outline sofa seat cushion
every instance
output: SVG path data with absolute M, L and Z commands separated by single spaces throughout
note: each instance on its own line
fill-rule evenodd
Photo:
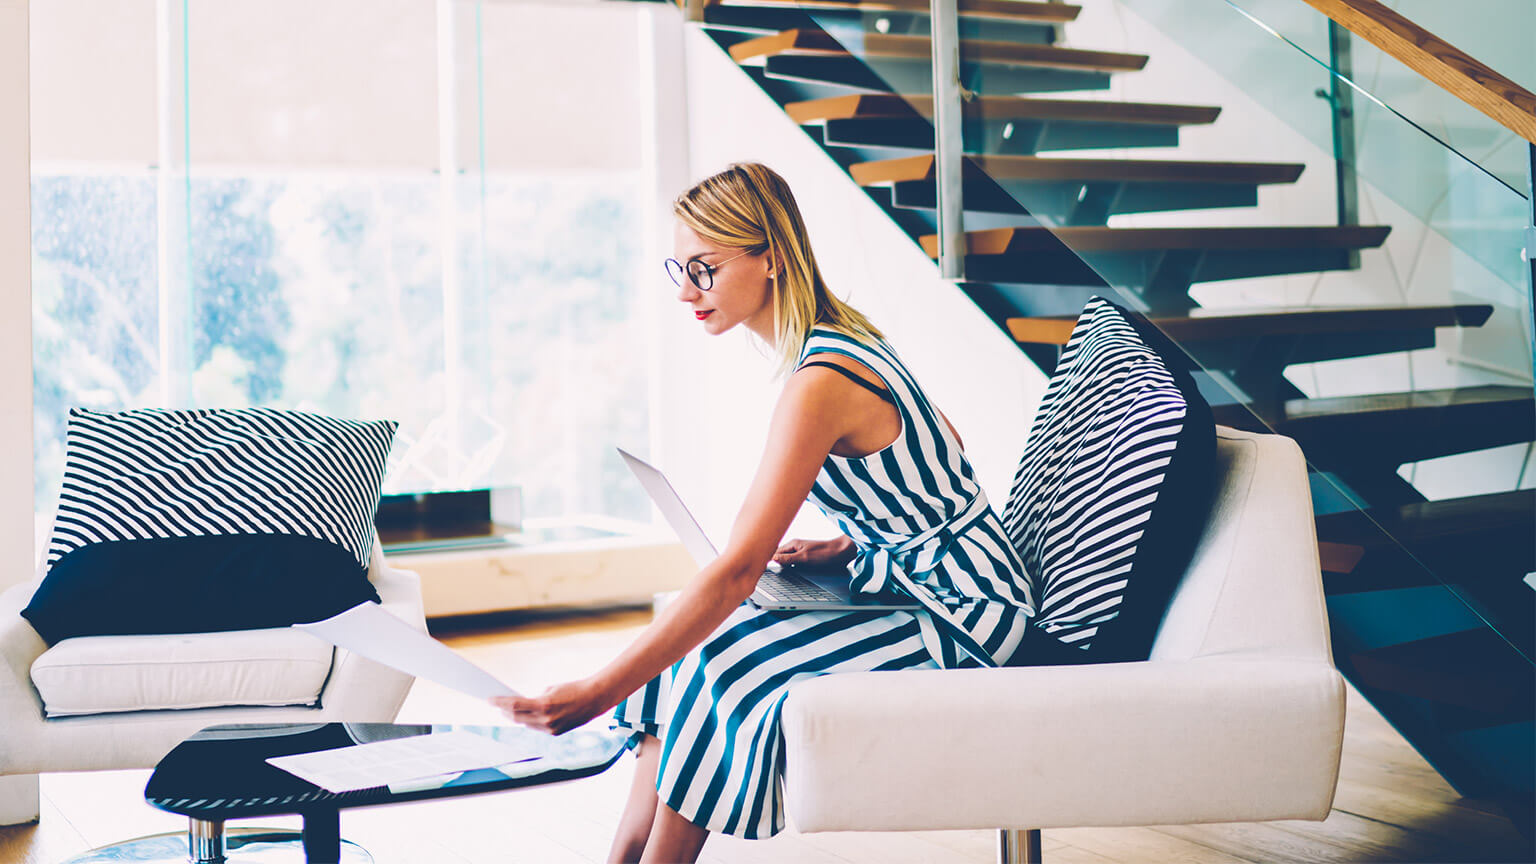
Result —
M 63 640 L 39 656 L 30 670 L 48 718 L 133 711 L 240 706 L 316 705 L 332 667 L 333 647 L 305 633 L 288 628 L 170 635 L 128 635 L 82 637 Z

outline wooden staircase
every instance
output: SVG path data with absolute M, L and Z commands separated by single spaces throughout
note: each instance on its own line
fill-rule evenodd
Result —
M 1079 14 L 1077 6 L 1016 0 L 961 0 L 960 12 L 963 139 L 967 293 L 1048 374 L 1084 300 L 1100 293 L 1138 311 L 1189 354 L 1188 362 L 1212 393 L 1236 387 L 1229 405 L 1213 399 L 1220 423 L 1287 433 L 1301 444 L 1330 497 L 1354 504 L 1336 513 L 1318 495 L 1318 532 L 1337 663 L 1358 688 L 1464 793 L 1498 795 L 1515 809 L 1530 806 L 1530 787 L 1511 788 L 1488 743 L 1531 749 L 1535 601 L 1525 576 L 1535 568 L 1536 493 L 1522 491 L 1430 502 L 1397 472 L 1403 463 L 1536 439 L 1536 417 L 1529 388 L 1479 387 L 1310 399 L 1285 377 L 1295 363 L 1397 353 L 1431 347 L 1446 329 L 1481 327 L 1495 311 L 1490 305 L 1459 303 L 1371 306 L 1336 303 L 1294 308 L 1204 308 L 1189 295 L 1193 285 L 1376 265 L 1389 225 L 1126 228 L 1108 224 L 1116 215 L 1256 205 L 1262 188 L 1295 183 L 1305 169 L 1300 163 L 1042 155 L 1054 152 L 1177 146 L 1181 128 L 1217 123 L 1221 107 L 1082 98 L 1147 65 L 1147 55 L 1060 47 L 1056 34 Z M 704 30 L 918 245 L 936 257 L 934 129 L 927 10 L 924 0 L 712 0 L 704 12 Z M 1199 294 L 1213 304 L 1226 293 L 1213 286 Z

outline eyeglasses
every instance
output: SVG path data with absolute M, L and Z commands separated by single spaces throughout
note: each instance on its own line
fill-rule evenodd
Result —
M 746 255 L 753 254 L 750 249 L 714 265 L 709 264 L 696 258 L 688 261 L 685 265 L 672 258 L 666 259 L 665 266 L 668 274 L 674 283 L 680 287 L 683 285 L 683 279 L 685 274 L 695 287 L 704 292 L 710 291 L 713 286 L 713 272 L 724 264 Z

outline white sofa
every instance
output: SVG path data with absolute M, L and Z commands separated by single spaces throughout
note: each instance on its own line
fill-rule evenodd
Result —
M 1000 828 L 1004 860 L 1038 860 L 1041 828 L 1144 825 L 1325 818 L 1331 808 L 1342 745 L 1345 699 L 1343 681 L 1332 662 L 1305 462 L 1293 440 L 1217 427 L 1218 486 L 1208 523 L 1145 662 L 1057 667 L 866 673 L 812 679 L 794 686 L 784 705 L 787 807 L 790 819 L 801 832 Z
M 393 721 L 414 678 L 288 628 L 183 636 L 114 636 L 62 640 L 50 649 L 21 614 L 37 587 L 44 568 L 39 564 L 37 578 L 0 593 L 0 806 L 0 826 L 37 820 L 39 809 L 37 773 L 151 768 L 180 741 L 205 726 L 223 723 L 322 723 L 336 721 Z M 387 609 L 425 631 L 419 579 L 415 573 L 390 568 L 376 539 L 367 573 Z M 246 702 L 293 700 L 304 689 L 313 687 L 313 706 L 195 707 L 230 699 Z M 45 717 L 45 697 L 51 714 L 150 704 L 160 709 Z

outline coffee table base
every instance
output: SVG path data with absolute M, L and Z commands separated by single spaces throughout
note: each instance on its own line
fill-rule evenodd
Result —
M 251 827 L 222 830 L 223 855 L 219 858 L 212 826 L 219 824 L 194 820 L 189 832 L 174 832 L 148 836 L 101 847 L 68 859 L 62 864 L 118 864 L 123 861 L 138 864 L 298 864 L 306 861 L 302 833 L 286 829 Z M 340 840 L 339 864 L 374 864 L 371 855 L 361 847 L 348 841 Z

